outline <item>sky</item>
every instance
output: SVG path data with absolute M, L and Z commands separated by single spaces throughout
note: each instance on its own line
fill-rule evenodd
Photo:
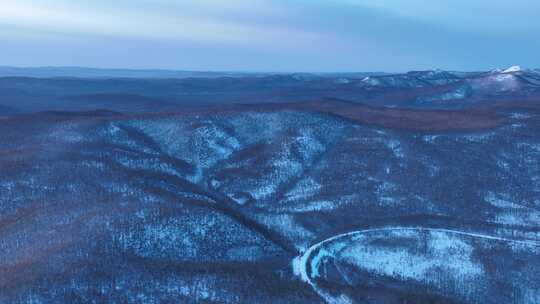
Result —
M 280 72 L 397 72 L 432 69 L 463 70 L 484 70 L 519 65 L 530 68 L 540 68 L 540 19 L 537 15 L 540 10 L 540 1 L 536 0 L 252 0 L 98 0 L 89 1 L 68 0 L 0 0 L 0 66 L 76 66 L 112 68 Z

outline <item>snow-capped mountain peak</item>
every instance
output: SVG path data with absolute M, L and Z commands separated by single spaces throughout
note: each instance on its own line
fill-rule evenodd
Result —
M 522 70 L 520 66 L 512 66 L 508 68 L 501 73 L 511 73 L 520 72 Z

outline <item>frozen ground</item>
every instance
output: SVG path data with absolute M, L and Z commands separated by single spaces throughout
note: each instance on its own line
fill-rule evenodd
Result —
M 540 249 L 540 107 L 536 101 L 524 100 L 453 109 L 378 107 L 326 99 L 314 102 L 200 107 L 155 113 L 120 113 L 111 109 L 82 112 L 5 113 L 0 123 L 0 303 L 363 303 L 540 303 Z M 430 73 L 376 77 L 378 85 L 413 88 L 462 82 L 451 75 L 436 71 Z M 501 75 L 475 75 L 479 87 Z M 504 73 L 522 82 L 523 71 Z M 354 80 L 334 85 L 350 85 Z

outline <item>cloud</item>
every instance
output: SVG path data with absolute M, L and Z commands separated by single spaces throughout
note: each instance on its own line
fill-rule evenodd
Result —
M 293 28 L 280 26 L 269 26 L 262 24 L 244 23 L 221 17 L 212 16 L 211 12 L 221 11 L 221 15 L 226 10 L 238 13 L 244 13 L 248 10 L 269 8 L 266 1 L 258 0 L 223 1 L 219 0 L 210 0 L 188 1 L 177 4 L 161 1 L 151 4 L 145 1 L 119 2 L 111 5 L 104 2 L 97 1 L 91 6 L 76 5 L 61 1 L 50 1 L 46 3 L 38 0 L 19 0 L 0 4 L 0 24 L 23 27 L 29 29 L 34 29 L 65 33 L 74 33 L 152 39 L 176 40 L 217 44 L 223 43 L 248 45 L 275 45 L 276 40 L 288 40 L 300 44 L 310 43 L 324 38 L 318 33 L 298 30 Z
M 508 32 L 518 30 L 523 30 L 540 29 L 540 24 L 537 19 L 537 15 L 540 10 L 540 2 L 532 0 L 454 0 L 450 1 L 416 0 L 338 0 L 338 2 L 345 5 L 366 7 L 383 11 L 405 18 L 431 22 L 451 28 L 462 29 L 473 31 L 504 32 Z

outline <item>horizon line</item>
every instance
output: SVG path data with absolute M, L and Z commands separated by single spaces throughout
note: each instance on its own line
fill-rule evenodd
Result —
M 504 70 L 505 68 L 498 67 L 498 68 L 471 70 L 447 69 L 436 68 L 426 69 L 417 69 L 398 71 L 385 71 L 381 70 L 365 71 L 338 71 L 287 71 L 255 70 L 230 70 L 210 69 L 206 70 L 190 69 L 162 68 L 158 67 L 154 68 L 146 68 L 108 67 L 82 66 L 75 65 L 71 66 L 65 66 L 61 65 L 57 66 L 53 65 L 35 66 L 22 66 L 0 65 L 0 69 L 18 69 L 22 70 L 41 69 L 80 69 L 104 71 L 118 71 L 141 72 L 157 72 L 180 73 L 226 73 L 249 74 L 331 74 L 359 74 L 363 73 L 370 74 L 403 74 L 411 72 L 434 71 L 461 72 L 483 72 L 499 70 Z M 540 70 L 539 68 L 522 68 L 522 70 Z

